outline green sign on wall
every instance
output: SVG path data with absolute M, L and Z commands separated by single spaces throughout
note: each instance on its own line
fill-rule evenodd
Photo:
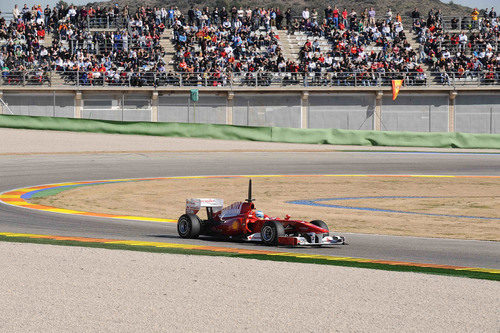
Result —
M 190 95 L 191 101 L 196 102 L 199 100 L 199 93 L 198 89 L 191 89 L 190 91 Z

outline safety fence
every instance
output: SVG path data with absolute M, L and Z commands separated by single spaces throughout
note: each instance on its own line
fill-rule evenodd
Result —
M 90 54 L 103 55 L 101 54 L 107 55 L 113 52 L 122 52 L 137 51 L 141 50 L 150 53 L 156 50 L 158 51 L 162 51 L 162 47 L 157 43 L 150 41 L 130 37 L 129 39 L 125 40 L 122 39 L 113 41 L 109 40 L 95 41 L 93 39 L 87 40 L 75 40 L 77 39 L 62 40 L 62 44 L 71 54 L 75 54 L 81 50 Z
M 87 16 L 83 21 L 79 21 L 86 29 L 120 29 L 127 28 L 130 22 L 129 18 L 120 14 L 118 15 L 112 15 L 107 15 L 98 17 L 94 16 Z M 441 16 L 438 23 L 444 31 L 477 30 L 481 28 L 483 24 L 483 18 L 479 16 L 478 20 L 473 20 L 471 15 L 465 16 L 456 15 L 454 16 Z M 416 20 L 409 15 L 401 15 L 401 19 L 404 26 L 410 29 L 415 21 Z M 1 13 L 6 20 L 9 23 L 13 18 L 12 12 Z M 376 18 L 378 20 L 388 20 L 388 17 L 383 13 L 379 13 Z M 323 10 L 319 11 L 318 20 L 324 20 Z M 423 21 L 427 21 L 427 16 L 423 13 L 419 16 Z M 168 20 L 166 17 L 160 20 L 165 24 L 169 24 Z M 298 15 L 293 15 L 292 19 L 301 19 L 302 17 Z M 396 16 L 394 15 L 391 20 L 395 20 Z
M 391 86 L 393 79 L 402 79 L 405 86 L 411 87 L 434 86 L 444 85 L 449 86 L 467 86 L 500 85 L 500 72 L 496 71 L 435 72 L 429 74 L 416 72 L 395 73 L 365 72 L 251 72 L 217 73 L 206 72 L 200 73 L 174 72 L 137 72 L 94 70 L 96 71 L 58 71 L 40 70 L 27 71 L 5 70 L 1 72 L 0 81 L 0 86 L 57 86 L 88 87 L 111 86 L 140 87 L 144 86 L 155 87 L 167 86 L 180 87 L 268 87 L 272 86 L 281 87 L 289 86 L 312 87 L 376 87 Z

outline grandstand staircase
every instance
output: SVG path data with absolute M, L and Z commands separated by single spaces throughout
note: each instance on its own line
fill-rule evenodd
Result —
M 298 59 L 300 49 L 299 47 L 297 51 L 297 45 L 295 40 L 295 44 L 293 43 L 294 41 L 288 33 L 287 30 L 278 30 L 274 28 L 273 29 L 275 34 L 278 36 L 280 45 L 283 55 L 285 59 L 290 60 L 297 61 Z
M 165 67 L 167 71 L 174 71 L 174 60 L 173 60 L 175 53 L 175 49 L 173 41 L 173 30 L 171 29 L 165 29 L 165 30 L 160 40 L 160 44 L 163 48 L 165 50 L 165 54 L 163 58 L 165 62 Z
M 48 33 L 45 36 L 44 40 L 43 41 L 43 46 L 46 48 L 48 48 L 52 46 L 53 38 L 52 34 Z
M 310 36 L 304 32 L 296 32 L 292 35 L 293 34 L 288 34 L 288 30 L 276 30 L 276 32 L 279 37 L 281 45 L 282 51 L 286 59 L 297 61 L 299 57 L 299 53 L 301 49 L 307 40 L 313 41 L 316 39 L 318 40 L 321 51 L 321 53 L 325 54 L 331 51 L 331 45 L 325 37 Z
M 412 31 L 410 32 L 406 32 L 407 40 L 412 48 L 417 54 L 417 59 L 419 56 L 419 50 L 420 44 L 418 41 L 418 35 Z M 428 63 L 422 63 L 420 64 L 428 80 L 428 83 L 434 83 L 435 78 L 432 75 L 431 69 Z

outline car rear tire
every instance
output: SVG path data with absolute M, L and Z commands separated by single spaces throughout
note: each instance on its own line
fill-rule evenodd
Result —
M 285 231 L 283 226 L 281 223 L 274 221 L 266 221 L 261 229 L 261 236 L 262 242 L 266 245 L 274 246 L 278 245 L 278 241 L 279 237 L 283 237 L 285 235 Z
M 201 220 L 197 215 L 193 214 L 184 214 L 178 219 L 177 228 L 178 233 L 180 237 L 185 238 L 198 238 L 201 230 Z
M 328 226 L 324 221 L 320 220 L 314 220 L 310 222 L 310 223 L 321 228 L 325 229 L 329 231 L 329 227 Z M 329 232 L 323 235 L 325 236 L 329 236 Z

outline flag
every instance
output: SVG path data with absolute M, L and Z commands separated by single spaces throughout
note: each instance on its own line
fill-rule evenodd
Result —
M 393 99 L 394 101 L 397 97 L 403 82 L 403 80 L 392 80 L 392 85 Z

